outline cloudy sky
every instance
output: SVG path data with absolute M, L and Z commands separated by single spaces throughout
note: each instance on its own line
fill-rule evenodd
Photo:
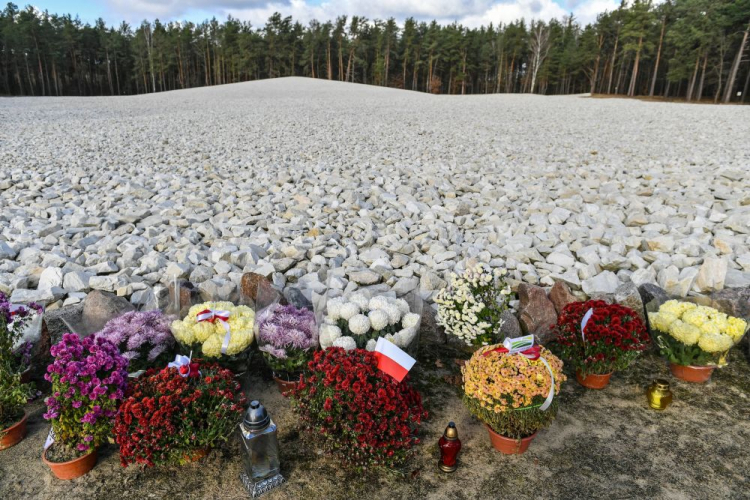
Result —
M 31 0 L 31 4 L 41 10 L 78 15 L 84 22 L 92 22 L 101 16 L 108 24 L 118 24 L 122 19 L 134 24 L 146 19 L 201 21 L 213 17 L 223 20 L 228 15 L 251 22 L 257 26 L 262 25 L 271 14 L 278 11 L 304 23 L 312 19 L 331 20 L 340 15 L 362 15 L 372 19 L 394 17 L 400 22 L 410 16 L 420 20 L 437 20 L 443 23 L 457 21 L 468 26 L 475 27 L 492 23 L 508 22 L 521 18 L 549 19 L 553 17 L 560 18 L 571 11 L 583 23 L 594 21 L 598 13 L 616 8 L 620 0 Z M 23 1 L 16 1 L 20 5 L 26 5 Z

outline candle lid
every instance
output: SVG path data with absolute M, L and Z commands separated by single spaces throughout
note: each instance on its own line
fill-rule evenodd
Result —
M 450 421 L 446 429 L 444 434 L 445 438 L 450 440 L 454 440 L 458 438 L 457 430 L 454 422 Z
M 256 431 L 264 429 L 270 424 L 270 418 L 264 406 L 258 400 L 253 400 L 250 404 L 246 412 L 243 423 L 249 430 Z

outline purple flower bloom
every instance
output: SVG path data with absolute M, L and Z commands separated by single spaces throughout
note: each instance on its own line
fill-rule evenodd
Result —
M 64 445 L 83 451 L 90 449 L 89 442 L 96 446 L 103 441 L 110 432 L 118 403 L 123 397 L 127 382 L 127 371 L 128 361 L 120 355 L 115 345 L 108 340 L 91 337 L 80 339 L 77 335 L 65 334 L 61 340 L 50 349 L 55 361 L 48 368 L 45 379 L 52 383 L 52 396 L 46 399 L 47 411 L 43 417 L 52 421 L 53 429 L 61 435 L 66 435 Z M 80 415 L 83 411 L 83 416 L 78 423 L 70 419 L 70 414 Z
M 169 327 L 173 318 L 165 315 L 159 311 L 150 311 L 148 312 L 130 312 L 109 321 L 101 331 L 95 334 L 96 339 L 108 340 L 116 346 L 126 359 L 132 369 L 135 361 L 138 366 L 147 367 L 146 362 L 152 362 L 161 354 L 174 347 L 174 338 Z
M 318 346 L 318 333 L 314 313 L 306 309 L 298 309 L 292 305 L 282 306 L 277 304 L 272 306 L 262 314 L 259 320 L 259 341 L 260 345 L 269 344 L 277 349 L 290 349 L 307 350 Z

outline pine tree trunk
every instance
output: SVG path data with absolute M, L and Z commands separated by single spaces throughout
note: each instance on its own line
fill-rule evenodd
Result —
M 699 53 L 696 58 L 696 60 L 693 74 L 690 81 L 686 95 L 686 99 L 688 102 L 691 101 L 692 96 L 697 76 L 699 67 L 700 57 L 701 54 Z
M 662 47 L 665 30 L 666 22 L 666 15 L 663 18 L 661 31 L 655 63 L 654 71 L 650 87 L 649 95 L 651 98 L 654 94 L 656 81 L 658 73 L 659 66 Z
M 639 67 L 640 56 L 643 43 L 643 37 L 640 37 L 637 51 L 630 82 L 628 93 L 628 97 L 633 97 L 635 92 L 635 88 L 636 84 Z
M 617 49 L 619 40 L 619 29 L 618 29 L 612 54 L 610 67 L 609 70 L 607 90 L 607 94 L 611 94 L 611 88 L 613 77 L 613 75 L 616 58 Z
M 331 48 L 330 37 L 327 44 L 327 74 L 328 80 L 332 80 L 332 76 L 331 55 Z
M 727 82 L 724 95 L 723 102 L 726 103 L 730 102 L 732 93 L 737 75 L 742 56 L 745 50 L 745 46 L 747 42 L 750 31 L 750 22 L 744 33 L 743 38 L 738 50 L 732 66 L 730 72 Z
M 701 75 L 695 97 L 696 101 L 700 101 L 702 97 L 706 70 L 707 63 L 708 57 L 708 52 L 705 52 L 704 59 L 702 67 Z

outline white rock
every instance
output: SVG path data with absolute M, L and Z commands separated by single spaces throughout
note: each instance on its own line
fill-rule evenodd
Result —
M 614 293 L 620 283 L 616 275 L 610 271 L 604 271 L 593 278 L 582 281 L 582 290 L 589 296 L 604 294 Z
M 725 280 L 727 274 L 728 266 L 726 259 L 710 257 L 706 257 L 698 272 L 693 285 L 693 289 L 698 292 L 710 292 L 719 291 L 724 288 Z
M 54 287 L 61 287 L 63 284 L 63 273 L 61 269 L 55 267 L 51 267 L 45 269 L 41 274 L 39 280 L 38 288 L 43 290 L 50 289 Z

